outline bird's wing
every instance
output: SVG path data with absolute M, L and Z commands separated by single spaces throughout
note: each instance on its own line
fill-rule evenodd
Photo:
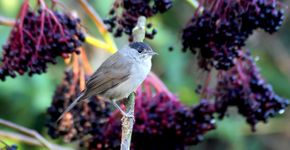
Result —
M 130 73 L 130 69 L 132 65 L 132 62 L 128 60 L 125 56 L 117 52 L 106 60 L 97 70 L 87 81 L 86 84 L 86 94 L 88 97 L 93 95 L 100 94 L 110 89 L 111 88 L 116 86 L 125 81 L 129 78 Z
M 116 86 L 125 81 L 129 78 L 130 73 L 130 69 L 132 65 L 132 62 L 127 59 L 129 58 L 127 58 L 118 52 L 117 52 L 106 60 L 97 70 L 88 80 L 86 83 L 86 88 L 74 102 L 68 106 L 58 119 L 57 121 L 58 121 L 62 118 L 63 118 L 64 114 L 69 111 L 82 100 L 94 95 L 100 94 Z

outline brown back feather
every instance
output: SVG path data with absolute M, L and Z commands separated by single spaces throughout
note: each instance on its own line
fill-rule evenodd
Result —
M 101 94 L 105 92 L 111 88 L 116 86 L 125 81 L 129 78 L 130 73 L 130 69 L 132 65 L 132 62 L 128 62 L 130 61 L 123 55 L 118 52 L 117 52 L 106 60 L 97 70 L 88 80 L 86 83 L 86 88 L 85 93 L 86 97 L 89 97 L 94 95 Z

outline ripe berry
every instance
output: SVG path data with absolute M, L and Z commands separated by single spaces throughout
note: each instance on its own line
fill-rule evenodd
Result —
M 53 138 L 57 138 L 61 136 L 64 137 L 65 141 L 73 141 L 81 138 L 85 136 L 89 133 L 98 133 L 102 131 L 101 127 L 102 127 L 106 124 L 101 120 L 106 120 L 109 116 L 111 111 L 110 110 L 110 103 L 106 102 L 100 100 L 96 97 L 89 98 L 89 102 L 81 104 L 72 109 L 60 122 L 58 125 L 56 121 L 61 114 L 68 105 L 79 95 L 80 91 L 79 83 L 80 78 L 79 74 L 74 74 L 72 70 L 68 70 L 65 72 L 65 76 L 62 82 L 57 88 L 53 97 L 52 105 L 48 108 L 47 112 L 49 117 L 49 120 L 47 124 L 48 130 L 48 134 Z
M 145 0 L 141 1 L 131 0 L 116 0 L 114 4 L 114 6 L 110 11 L 110 15 L 109 19 L 104 20 L 104 24 L 108 25 L 108 31 L 113 32 L 115 37 L 121 37 L 123 32 L 124 33 L 130 36 L 131 36 L 132 32 L 131 32 L 137 22 L 139 16 L 144 16 L 148 18 L 153 16 L 157 14 L 158 13 L 163 13 L 170 9 L 172 6 L 172 1 L 170 0 Z M 146 34 L 146 38 L 151 39 L 153 39 L 158 30 L 154 29 L 151 31 L 147 31 Z M 121 11 L 121 15 L 118 15 L 116 12 L 120 9 Z M 148 28 L 151 28 L 152 24 L 148 24 Z
M 215 128 L 215 124 L 213 115 L 215 111 L 215 105 L 203 99 L 200 104 L 194 107 L 189 107 L 184 105 L 174 96 L 170 93 L 163 92 L 159 92 L 155 89 L 146 89 L 145 91 L 137 90 L 135 109 L 135 123 L 133 131 L 133 135 L 131 149 L 145 150 L 150 149 L 185 149 L 186 146 L 199 143 L 203 139 L 203 135 L 209 131 Z M 89 102 L 74 108 L 70 113 L 61 120 L 60 124 L 56 124 L 55 120 L 59 117 L 60 114 L 75 97 L 80 92 L 78 84 L 79 82 L 78 78 L 71 70 L 67 71 L 64 79 L 61 85 L 57 88 L 52 104 L 48 110 L 48 114 L 50 118 L 48 123 L 49 133 L 53 138 L 62 137 L 68 141 L 81 140 L 80 146 L 85 147 L 90 150 L 97 149 L 120 149 L 121 129 L 121 120 L 118 113 L 110 111 L 110 104 L 94 97 L 90 98 Z M 152 95 L 153 90 L 158 92 L 156 94 Z M 90 135 L 90 138 L 85 138 L 83 137 Z
M 276 1 L 260 1 L 243 0 L 239 1 L 211 1 L 204 4 L 200 4 L 204 9 L 201 13 L 199 8 L 196 10 L 195 14 L 183 30 L 182 37 L 183 51 L 189 50 L 198 55 L 197 58 L 199 63 L 199 67 L 205 70 L 209 70 L 213 68 L 220 70 L 227 70 L 234 66 L 234 62 L 237 57 L 238 52 L 245 44 L 245 42 L 255 29 L 261 28 L 270 33 L 276 32 L 280 27 L 284 19 L 284 11 L 278 5 Z
M 284 112 L 285 108 L 289 105 L 289 101 L 286 99 L 280 97 L 273 91 L 272 87 L 263 80 L 254 62 L 249 53 L 244 55 L 244 52 L 238 60 L 236 65 L 229 70 L 225 72 L 220 72 L 220 76 L 219 76 L 215 94 L 216 100 L 216 104 L 217 112 L 220 118 L 223 118 L 229 106 L 234 106 L 238 108 L 239 113 L 245 117 L 247 122 L 249 123 L 253 131 L 255 130 L 255 126 L 259 121 L 267 122 L 268 119 L 277 115 Z
M 15 24 L 11 31 L 10 36 L 7 42 L 3 47 L 3 53 L 2 64 L 0 67 L 0 79 L 4 81 L 6 76 L 16 77 L 16 73 L 23 75 L 26 71 L 30 77 L 34 74 L 39 74 L 46 72 L 48 63 L 55 64 L 57 56 L 63 56 L 67 57 L 69 53 L 70 54 L 74 53 L 78 53 L 78 49 L 81 45 L 84 40 L 84 35 L 81 28 L 79 23 L 79 19 L 72 16 L 68 14 L 53 11 L 48 8 L 39 9 L 38 13 L 34 11 L 29 7 L 28 1 L 25 1 L 22 6 L 20 12 L 18 20 Z

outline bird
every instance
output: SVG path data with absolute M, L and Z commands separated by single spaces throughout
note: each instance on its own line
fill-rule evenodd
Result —
M 149 45 L 143 42 L 132 42 L 127 44 L 121 49 L 104 61 L 100 66 L 89 78 L 86 82 L 85 88 L 79 95 L 64 111 L 60 116 L 57 121 L 61 120 L 66 113 L 68 112 L 76 105 L 80 102 L 92 96 L 98 95 L 105 98 L 110 100 L 115 107 L 120 111 L 123 116 L 129 117 L 133 117 L 132 115 L 128 115 L 121 109 L 117 103 L 117 101 L 121 100 L 128 97 L 131 93 L 135 91 L 142 83 L 151 70 L 152 62 L 152 56 L 157 54 Z

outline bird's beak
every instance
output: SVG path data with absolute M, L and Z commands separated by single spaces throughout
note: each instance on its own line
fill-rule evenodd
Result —
M 159 55 L 159 54 L 153 51 L 149 52 L 148 53 L 148 54 L 153 56 L 154 55 Z

